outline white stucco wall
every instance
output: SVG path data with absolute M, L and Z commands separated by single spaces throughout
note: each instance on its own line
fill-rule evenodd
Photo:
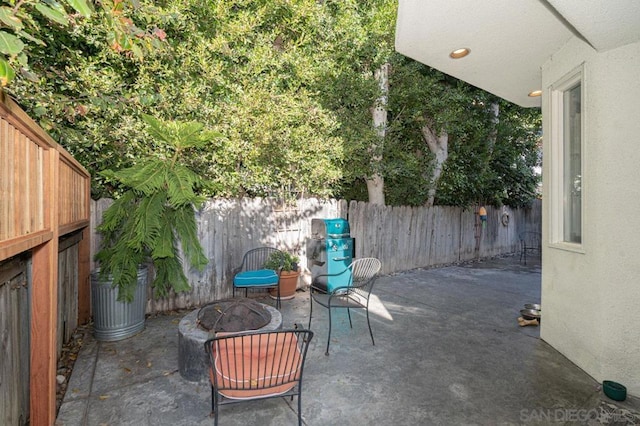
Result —
M 550 167 L 552 156 L 549 90 L 543 98 L 544 156 L 543 180 L 544 184 L 543 217 L 544 241 L 542 279 L 542 311 L 541 337 L 597 380 L 614 380 L 624 384 L 631 395 L 640 396 L 640 326 L 637 321 L 640 314 L 640 42 L 599 53 L 578 39 L 573 39 L 553 56 L 542 68 L 543 87 L 548 88 L 583 63 L 583 111 L 585 122 L 583 169 L 583 237 L 582 252 L 564 250 L 549 244 L 552 204 L 549 197 L 553 183 Z

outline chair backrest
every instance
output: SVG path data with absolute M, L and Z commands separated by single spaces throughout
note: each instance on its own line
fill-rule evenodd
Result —
M 308 345 L 314 335 L 311 330 L 291 330 L 259 331 L 219 335 L 205 342 L 205 349 L 209 356 L 210 366 L 209 372 L 211 383 L 216 391 L 227 398 L 240 399 L 258 399 L 281 395 L 291 391 L 295 394 L 299 394 L 299 388 L 293 389 L 301 383 Z
M 536 231 L 526 231 L 520 233 L 519 236 L 520 241 L 523 248 L 535 250 L 537 249 L 541 249 L 541 233 Z
M 379 259 L 375 258 L 360 258 L 353 261 L 349 267 L 351 269 L 353 282 L 356 283 L 369 280 L 377 275 L 381 268 L 381 263 Z
M 348 269 L 351 269 L 351 278 L 350 291 L 358 294 L 364 297 L 368 298 L 381 267 L 381 263 L 379 259 L 375 258 L 360 258 L 352 262 Z
M 284 254 L 278 249 L 271 247 L 260 247 L 248 251 L 244 254 L 242 264 L 239 271 L 253 271 L 263 269 L 274 269 L 274 270 L 282 268 L 284 261 Z M 265 268 L 265 264 L 269 261 L 270 265 L 274 259 L 276 267 Z

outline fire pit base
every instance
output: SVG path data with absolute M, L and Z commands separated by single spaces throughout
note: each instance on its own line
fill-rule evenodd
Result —
M 200 381 L 209 381 L 208 374 L 208 360 L 204 348 L 204 343 L 209 337 L 209 332 L 201 328 L 197 324 L 198 314 L 201 309 L 196 309 L 184 317 L 179 324 L 178 361 L 180 374 L 184 379 L 195 382 Z M 282 316 L 280 312 L 271 306 L 265 304 L 261 304 L 271 315 L 271 321 L 259 330 L 276 330 L 282 328 Z

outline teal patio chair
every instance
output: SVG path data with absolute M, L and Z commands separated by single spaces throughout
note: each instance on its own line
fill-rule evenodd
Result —
M 236 289 L 244 289 L 246 298 L 249 289 L 264 289 L 277 288 L 276 309 L 280 309 L 280 299 L 279 274 L 284 262 L 284 253 L 275 248 L 269 247 L 261 247 L 250 250 L 244 254 L 242 264 L 234 271 L 233 286 L 233 297 L 235 297 Z

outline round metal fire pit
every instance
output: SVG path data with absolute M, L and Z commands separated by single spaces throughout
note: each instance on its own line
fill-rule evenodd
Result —
M 228 305 L 222 308 L 221 301 L 217 301 L 189 313 L 179 322 L 178 361 L 180 375 L 185 379 L 191 381 L 208 381 L 208 362 L 207 355 L 204 349 L 204 343 L 209 337 L 214 335 L 215 331 L 209 331 L 199 325 L 199 313 L 203 308 L 212 309 L 214 312 L 206 312 L 200 315 L 205 322 L 210 321 L 212 317 L 214 324 L 220 315 L 219 311 L 224 312 Z M 259 306 L 258 311 L 262 309 L 270 314 L 270 319 L 266 325 L 256 328 L 262 330 L 276 330 L 282 328 L 282 315 L 278 310 L 268 305 L 253 301 Z M 226 323 L 227 320 L 235 316 L 233 308 L 222 315 L 225 321 L 224 327 L 236 327 L 231 323 Z M 253 304 L 239 306 L 240 313 L 243 309 L 256 309 Z M 232 301 L 247 300 L 249 299 L 227 299 Z M 223 320 L 219 320 L 216 327 L 220 327 Z M 211 323 L 209 327 L 213 328 Z
M 238 332 L 250 330 L 257 330 L 269 324 L 271 316 L 265 305 L 254 300 L 246 298 L 238 299 L 227 299 L 216 301 L 201 307 L 198 313 L 197 318 L 198 325 L 202 328 L 208 331 L 219 332 Z

